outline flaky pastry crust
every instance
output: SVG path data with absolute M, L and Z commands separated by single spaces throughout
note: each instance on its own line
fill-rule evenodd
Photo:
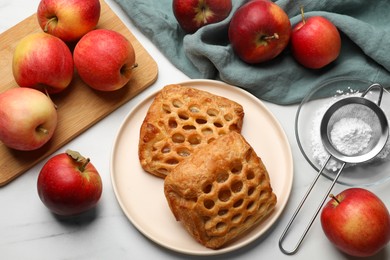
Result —
M 156 96 L 147 113 L 140 130 L 139 147 L 138 152 L 141 165 L 145 171 L 157 176 L 163 178 L 171 172 L 173 168 L 185 158 L 191 155 L 193 151 L 232 131 L 241 132 L 244 114 L 243 107 L 239 104 L 226 98 L 193 88 L 173 84 L 164 87 Z
M 209 248 L 218 249 L 235 239 L 269 216 L 274 209 L 277 201 L 276 196 L 273 192 L 267 170 L 262 161 L 240 133 L 232 132 L 219 138 L 213 142 L 198 149 L 190 156 L 177 165 L 164 180 L 164 193 L 170 208 L 175 217 L 198 242 Z

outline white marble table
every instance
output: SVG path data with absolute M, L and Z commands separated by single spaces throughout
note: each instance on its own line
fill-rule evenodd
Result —
M 151 93 L 162 86 L 174 82 L 185 81 L 189 78 L 176 69 L 143 34 L 138 31 L 113 0 L 107 0 L 108 3 L 157 62 L 159 67 L 159 78 L 152 86 L 58 151 L 61 152 L 68 148 L 77 150 L 88 155 L 103 177 L 104 189 L 100 203 L 94 211 L 73 220 L 65 220 L 54 216 L 44 207 L 38 197 L 36 187 L 37 176 L 44 162 L 40 163 L 6 186 L 0 188 L 0 259 L 7 259 L 189 259 L 203 259 L 208 257 L 187 256 L 173 252 L 159 246 L 142 235 L 124 215 L 116 199 L 111 183 L 109 166 L 112 145 L 121 123 L 132 108 Z M 285 255 L 278 249 L 278 240 L 289 219 L 316 173 L 309 165 L 301 154 L 296 141 L 294 131 L 294 122 L 297 106 L 281 106 L 265 103 L 280 122 L 286 133 L 292 149 L 294 164 L 294 181 L 290 199 L 284 212 L 269 232 L 242 249 L 220 256 L 213 256 L 213 259 L 281 259 L 354 259 L 339 252 L 327 240 L 323 233 L 318 218 L 314 224 L 297 254 L 290 256 Z M 0 0 L 0 32 L 5 31 L 36 11 L 39 0 L 15 0 L 11 1 Z M 318 187 L 309 201 L 290 238 L 302 231 L 307 222 L 307 216 L 312 214 L 329 181 L 324 178 L 320 178 Z M 390 183 L 368 188 L 384 200 L 388 208 L 390 208 Z M 372 259 L 390 259 L 390 244 Z M 338 192 L 348 187 L 336 185 L 334 192 Z M 288 238 L 286 243 L 291 242 Z

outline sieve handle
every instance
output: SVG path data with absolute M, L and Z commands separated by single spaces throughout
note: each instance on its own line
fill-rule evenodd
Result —
M 371 85 L 367 88 L 367 90 L 362 93 L 361 97 L 364 97 L 371 89 L 375 88 L 379 88 L 380 92 L 378 98 L 377 105 L 380 106 L 382 100 L 383 92 L 384 90 L 382 85 L 378 83 L 375 83 Z
M 297 252 L 298 249 L 312 225 L 323 205 L 327 199 L 330 193 L 338 179 L 346 163 L 344 162 L 339 170 L 332 183 L 328 189 L 320 204 L 317 209 L 296 245 L 292 250 L 287 250 L 283 247 L 283 243 L 290 228 L 306 200 L 319 178 L 322 172 L 328 163 L 332 156 L 330 154 L 324 165 L 320 170 L 311 184 L 309 188 L 292 216 L 281 236 L 279 240 L 279 248 L 284 254 L 291 255 Z

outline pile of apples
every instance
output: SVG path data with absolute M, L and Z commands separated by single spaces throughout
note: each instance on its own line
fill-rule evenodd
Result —
M 131 43 L 120 33 L 112 30 L 96 28 L 100 17 L 101 9 L 100 0 L 41 0 L 37 10 L 37 20 L 42 31 L 27 35 L 18 42 L 14 51 L 12 66 L 13 75 L 17 86 L 0 93 L 0 140 L 7 148 L 23 151 L 31 151 L 41 148 L 51 139 L 56 129 L 58 120 L 57 109 L 50 96 L 63 92 L 71 83 L 76 73 L 91 88 L 98 91 L 115 91 L 125 86 L 129 81 L 132 75 L 132 71 L 137 65 L 135 61 L 135 52 Z M 95 206 L 101 197 L 102 191 L 102 181 L 98 172 L 89 159 L 74 151 L 70 150 L 51 157 L 42 168 L 38 178 L 37 187 L 39 196 L 44 205 L 54 213 L 60 215 L 72 215 L 79 214 Z
M 233 15 L 228 28 L 228 38 L 235 53 L 240 59 L 249 64 L 256 64 L 265 62 L 273 59 L 277 56 L 290 45 L 292 56 L 303 66 L 310 69 L 320 69 L 337 59 L 341 49 L 341 39 L 338 30 L 334 24 L 325 18 L 320 16 L 313 16 L 307 19 L 304 16 L 303 7 L 301 7 L 302 21 L 292 27 L 289 18 L 283 9 L 276 4 L 269 0 L 251 0 L 239 7 Z M 215 23 L 223 20 L 230 14 L 232 7 L 232 0 L 173 0 L 172 6 L 174 15 L 182 29 L 188 33 L 194 33 L 200 28 L 208 24 Z
M 25 151 L 36 150 L 48 142 L 52 137 L 57 125 L 57 111 L 55 106 L 51 101 L 50 96 L 64 91 L 71 83 L 75 73 L 90 87 L 99 91 L 113 91 L 121 88 L 127 84 L 131 77 L 133 68 L 137 66 L 135 62 L 135 52 L 131 42 L 118 32 L 106 29 L 95 29 L 100 18 L 101 8 L 99 0 L 41 0 L 37 9 L 37 20 L 42 31 L 30 34 L 24 37 L 17 43 L 12 60 L 12 70 L 15 81 L 19 87 L 12 88 L 0 94 L 0 139 L 8 148 Z

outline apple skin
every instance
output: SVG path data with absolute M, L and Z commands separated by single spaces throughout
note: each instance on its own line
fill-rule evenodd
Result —
M 215 23 L 223 20 L 230 14 L 232 7 L 232 0 L 172 0 L 172 6 L 173 12 L 176 19 L 183 30 L 188 33 L 194 33 L 200 28 L 208 24 Z
M 282 8 L 270 1 L 264 0 L 253 0 L 240 7 L 234 14 L 230 23 L 228 33 L 230 42 L 235 53 L 245 62 L 251 64 L 261 63 L 272 59 L 279 55 L 286 47 L 288 45 L 291 33 L 291 26 L 289 18 Z
M 65 152 L 52 156 L 44 165 L 39 174 L 37 182 L 37 188 L 39 197 L 45 206 L 52 212 L 61 216 L 68 216 L 80 214 L 96 206 L 102 194 L 102 180 L 97 170 L 89 160 L 83 157 L 79 153 L 69 150 Z
M 130 41 L 126 39 L 123 35 L 113 30 L 101 29 L 97 29 L 88 33 L 82 37 L 75 47 L 73 55 L 75 67 L 81 79 L 92 88 L 101 91 L 112 91 L 120 89 L 128 83 L 132 75 L 132 71 L 137 65 L 135 62 L 135 51 Z
M 320 16 L 313 16 L 300 22 L 293 27 L 291 38 L 291 51 L 294 58 L 302 65 L 307 68 L 314 69 L 320 69 L 337 59 L 340 53 L 341 47 L 341 40 L 339 32 L 336 26 L 331 22 L 325 18 Z
M 78 40 L 85 34 L 95 28 L 98 23 L 100 16 L 101 6 L 99 0 L 41 0 L 38 6 L 37 13 L 38 22 L 43 31 L 60 38 L 66 42 L 73 42 Z
M 321 212 L 321 222 L 323 230 L 328 239 L 341 251 L 352 256 L 364 257 L 373 255 L 387 245 L 390 240 L 390 216 L 385 204 L 373 193 L 365 189 L 359 188 L 351 188 L 345 190 L 335 197 L 339 202 L 334 199 L 329 200 Z
M 0 94 L 0 139 L 4 144 L 6 146 L 13 149 L 24 151 L 29 151 L 37 149 L 41 147 L 50 140 L 54 133 L 57 125 L 57 112 L 50 98 L 41 92 L 37 90 L 29 88 L 21 88 L 17 87 L 6 90 Z
M 27 35 L 19 41 L 14 51 L 12 63 L 12 69 L 15 80 L 20 87 L 25 87 L 34 88 L 44 92 L 51 94 L 59 93 L 67 88 L 72 80 L 74 71 L 73 59 L 72 54 L 68 46 L 60 39 L 47 33 L 40 32 Z

